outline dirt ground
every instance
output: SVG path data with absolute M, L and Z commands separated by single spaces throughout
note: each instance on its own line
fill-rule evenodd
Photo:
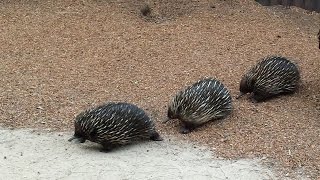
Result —
M 320 27 L 320 15 L 297 8 L 264 7 L 250 0 L 206 0 L 202 1 L 190 0 L 166 1 L 154 0 L 139 1 L 111 0 L 30 0 L 20 1 L 9 0 L 0 2 L 0 120 L 1 125 L 8 127 L 49 129 L 59 131 L 73 131 L 73 118 L 84 109 L 109 101 L 124 101 L 133 103 L 145 109 L 156 122 L 159 133 L 171 135 L 211 147 L 218 155 L 226 158 L 261 157 L 270 165 L 278 167 L 282 175 L 294 178 L 300 173 L 314 179 L 320 178 L 320 52 L 316 35 Z M 252 104 L 245 98 L 238 100 L 233 98 L 234 112 L 226 119 L 208 124 L 187 135 L 179 135 L 177 122 L 161 123 L 166 117 L 167 103 L 177 91 L 203 77 L 209 76 L 218 78 L 230 90 L 233 97 L 237 96 L 240 78 L 258 59 L 273 54 L 285 56 L 296 62 L 301 69 L 302 81 L 300 91 L 293 95 L 280 97 L 264 103 Z M 151 8 L 151 13 L 144 18 L 139 11 L 147 5 Z

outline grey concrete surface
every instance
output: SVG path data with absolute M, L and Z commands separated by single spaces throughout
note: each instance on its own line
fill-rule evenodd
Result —
M 79 180 L 83 179 L 134 180 L 150 179 L 159 180 L 165 179 L 178 180 L 182 179 L 213 180 L 218 179 L 252 180 L 275 179 L 273 172 L 269 169 L 261 165 L 258 160 L 251 160 L 247 159 L 239 160 L 226 160 L 214 157 L 210 151 L 203 147 L 196 146 L 192 144 L 174 140 L 169 141 L 169 137 L 164 137 L 166 141 L 158 142 L 152 141 L 123 147 L 107 153 L 99 151 L 99 146 L 93 143 L 78 144 L 66 141 L 72 133 L 52 133 L 27 130 L 16 130 L 0 129 L 0 179 L 75 179 Z

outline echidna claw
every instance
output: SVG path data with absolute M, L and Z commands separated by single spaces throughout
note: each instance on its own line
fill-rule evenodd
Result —
M 181 127 L 179 132 L 182 134 L 187 134 L 191 132 L 191 130 L 187 128 L 183 127 Z
M 255 99 L 253 98 L 252 97 L 251 102 L 255 104 L 259 102 Z
M 235 98 L 238 99 L 245 95 L 244 93 L 241 93 Z

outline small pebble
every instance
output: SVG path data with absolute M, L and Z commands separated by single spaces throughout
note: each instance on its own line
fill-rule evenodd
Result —
M 224 142 L 225 142 L 229 139 L 226 138 L 223 138 L 219 141 Z
M 42 110 L 44 109 L 40 106 L 39 105 L 36 109 Z

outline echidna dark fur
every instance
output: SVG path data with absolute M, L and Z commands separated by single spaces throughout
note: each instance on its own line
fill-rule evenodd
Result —
M 240 94 L 238 98 L 247 93 L 252 93 L 252 100 L 256 102 L 264 101 L 270 98 L 277 96 L 281 94 L 286 94 L 295 92 L 297 88 L 300 79 L 300 75 L 298 67 L 293 63 L 285 57 L 275 56 L 270 56 L 263 59 L 255 66 L 248 71 L 242 78 L 240 85 Z
M 105 151 L 108 151 L 119 145 L 123 145 L 131 143 L 135 141 L 141 140 L 145 140 L 150 139 L 156 141 L 162 140 L 159 134 L 156 132 L 153 121 L 148 117 L 144 111 L 135 105 L 127 103 L 115 103 L 111 102 L 85 111 L 79 114 L 76 118 L 74 123 L 75 129 L 74 137 L 68 140 L 78 139 L 78 141 L 82 143 L 87 140 L 98 143 L 102 145 Z
M 201 80 L 181 91 L 177 93 L 169 105 L 168 110 L 168 119 L 179 119 L 182 125 L 180 133 L 188 133 L 198 126 L 199 126 L 209 121 L 222 118 L 228 115 L 232 110 L 232 101 L 229 92 L 220 81 L 210 78 L 205 79 Z

